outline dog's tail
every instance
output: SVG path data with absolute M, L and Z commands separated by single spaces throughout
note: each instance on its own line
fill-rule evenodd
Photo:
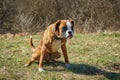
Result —
M 32 36 L 30 36 L 30 42 L 29 43 L 32 51 L 34 52 L 35 50 L 35 46 L 33 45 Z

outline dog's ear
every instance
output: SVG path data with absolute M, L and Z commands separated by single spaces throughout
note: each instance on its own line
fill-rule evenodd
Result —
M 59 19 L 55 24 L 55 32 L 58 36 L 59 34 L 59 28 L 61 21 Z
M 55 31 L 59 31 L 59 26 L 61 21 L 59 19 L 55 24 Z

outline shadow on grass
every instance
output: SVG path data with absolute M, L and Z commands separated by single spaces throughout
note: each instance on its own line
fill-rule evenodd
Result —
M 85 64 L 72 64 L 71 68 L 69 69 L 74 73 L 79 74 L 92 75 L 97 75 L 102 74 L 103 75 L 107 78 L 111 80 L 120 80 L 120 73 L 107 72 L 107 71 L 100 69 L 96 67 Z
M 120 73 L 106 72 L 108 71 L 103 70 L 93 66 L 86 64 L 71 64 L 71 67 L 67 70 L 69 70 L 76 74 L 81 74 L 94 76 L 95 75 L 103 75 L 107 78 L 111 80 L 120 80 Z M 56 62 L 52 62 L 52 64 L 50 63 L 45 63 L 45 64 L 50 66 L 50 65 L 54 67 L 59 65 L 65 67 L 63 62 L 58 61 Z M 53 71 L 63 71 L 66 69 L 56 69 Z M 52 71 L 51 69 L 50 71 Z

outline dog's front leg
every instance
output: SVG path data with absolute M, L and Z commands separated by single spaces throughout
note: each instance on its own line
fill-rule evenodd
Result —
M 66 67 L 70 68 L 68 67 L 70 67 L 68 56 L 67 53 L 66 44 L 63 44 L 61 47 L 64 58 Z
M 42 72 L 44 71 L 43 66 L 44 56 L 46 51 L 46 47 L 44 46 L 42 46 L 41 51 L 39 62 L 39 71 Z

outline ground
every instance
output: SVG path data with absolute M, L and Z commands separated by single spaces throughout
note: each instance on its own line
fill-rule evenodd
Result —
M 29 43 L 29 36 L 30 35 L 26 36 L 11 38 L 4 38 L 1 34 L 0 39 L 0 80 L 89 80 L 120 80 L 120 32 L 112 32 L 108 33 L 88 34 L 78 34 L 77 32 L 73 38 L 68 40 L 67 46 L 69 59 L 71 64 L 71 66 L 70 68 L 66 68 L 64 64 L 64 61 L 63 56 L 56 62 L 50 62 L 44 63 L 44 67 L 46 71 L 41 73 L 39 72 L 38 71 L 38 63 L 37 61 L 32 64 L 32 65 L 28 67 L 24 67 L 25 63 L 29 60 L 32 53 L 30 49 Z M 35 45 L 36 47 L 41 37 L 41 35 L 33 35 L 33 41 Z

